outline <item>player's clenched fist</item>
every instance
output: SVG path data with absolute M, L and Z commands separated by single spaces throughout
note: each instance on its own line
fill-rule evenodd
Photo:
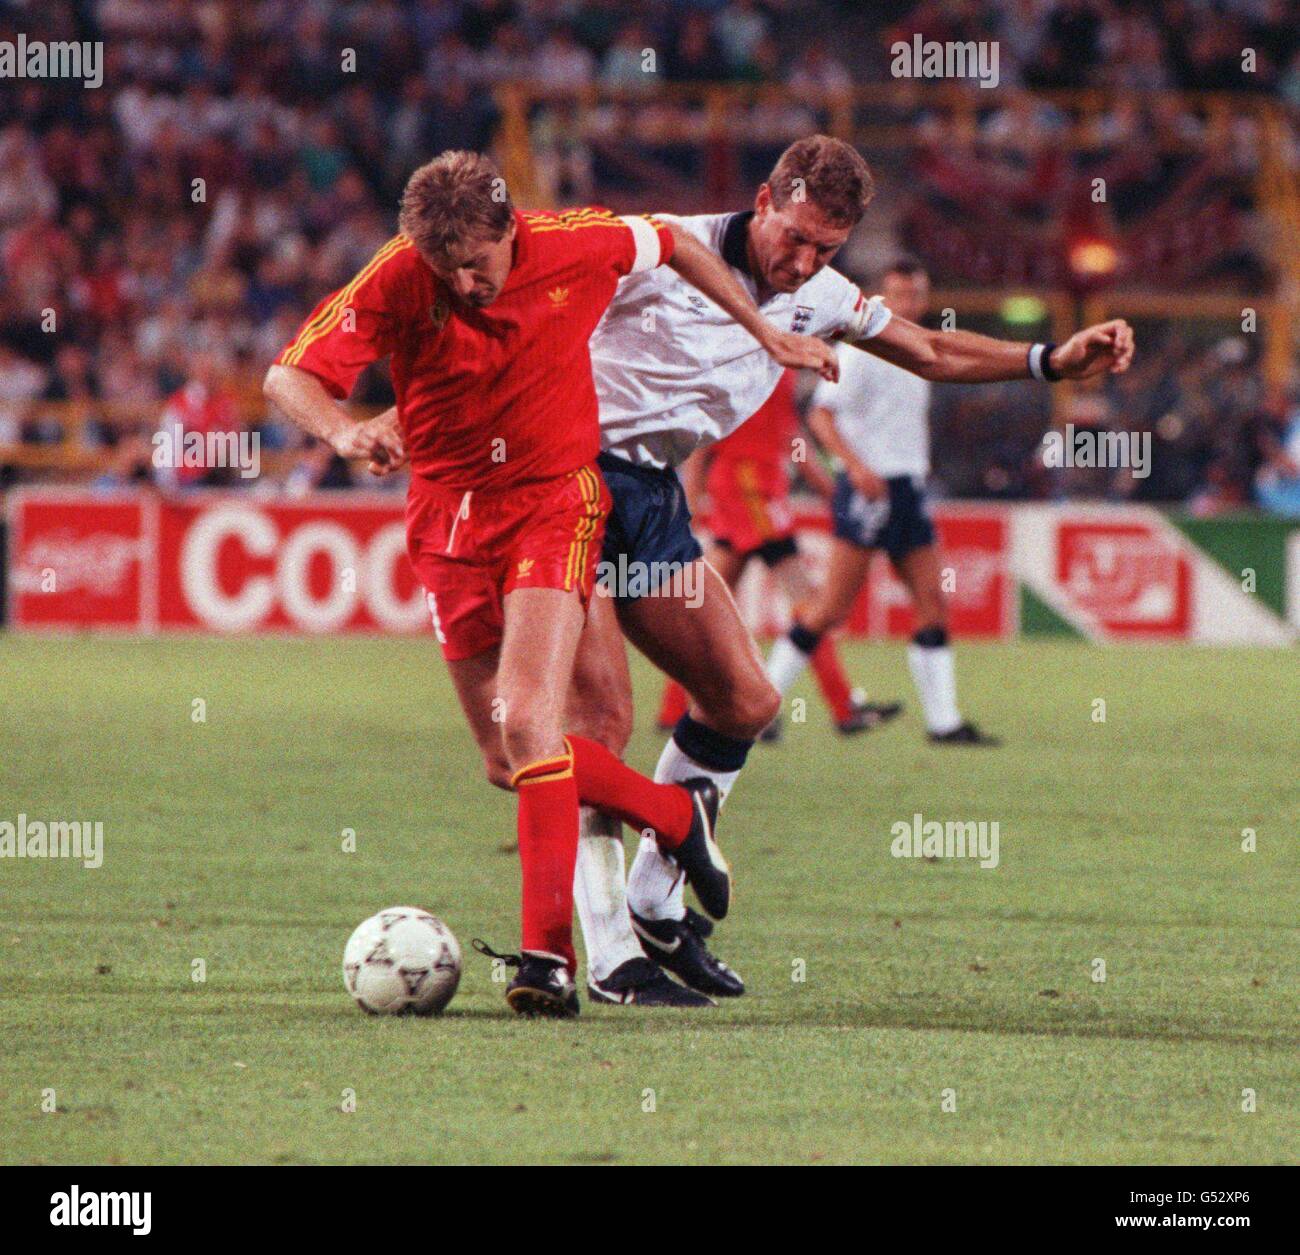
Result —
M 344 426 L 331 437 L 331 444 L 339 455 L 348 459 L 366 459 L 372 466 L 379 465 L 391 470 L 404 463 L 406 456 L 401 434 L 396 419 L 396 410 L 393 408 L 369 420 Z
M 408 459 L 403 442 L 397 408 L 393 405 L 369 421 L 377 430 L 388 434 L 390 438 L 369 457 L 367 469 L 373 475 L 381 478 L 398 470 L 407 463 Z M 395 439 L 398 451 L 393 453 L 392 444 Z
M 1126 321 L 1119 319 L 1083 328 L 1054 349 L 1051 355 L 1050 366 L 1063 377 L 1075 379 L 1087 378 L 1104 372 L 1121 373 L 1129 368 L 1134 352 L 1134 338 L 1132 329 Z
M 776 362 L 787 368 L 813 370 L 829 382 L 835 382 L 838 378 L 838 359 L 832 347 L 824 341 L 815 337 L 786 332 L 773 328 L 763 339 L 763 346 Z

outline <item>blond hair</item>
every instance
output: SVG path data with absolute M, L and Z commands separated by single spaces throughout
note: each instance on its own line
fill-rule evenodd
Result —
M 504 180 L 489 157 L 465 150 L 448 150 L 416 170 L 410 177 L 402 195 L 399 217 L 400 230 L 413 242 L 417 250 L 426 257 L 440 257 L 458 242 L 484 234 L 498 240 L 507 230 L 515 212 Z

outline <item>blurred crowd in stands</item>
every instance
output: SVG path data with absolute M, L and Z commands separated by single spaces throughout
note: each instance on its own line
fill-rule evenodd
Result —
M 947 496 L 1061 500 L 1078 498 L 1155 503 L 1179 502 L 1196 515 L 1208 516 L 1258 506 L 1300 518 L 1300 404 L 1284 390 L 1265 386 L 1252 337 L 1135 319 L 1141 349 L 1131 370 L 1096 389 L 1074 391 L 1063 419 L 1076 431 L 1118 431 L 1150 434 L 1150 474 L 1135 476 L 1126 470 L 1045 465 L 1042 438 L 1050 423 L 1044 399 L 1025 398 L 1021 385 L 1009 384 L 976 389 L 940 385 L 935 395 L 933 456 L 935 487 Z
M 957 137 L 918 105 L 902 119 L 917 130 L 916 148 L 884 166 L 880 214 L 867 229 L 927 253 L 940 281 L 979 253 L 979 241 L 934 229 L 937 221 L 1009 240 L 998 213 L 1015 214 L 1036 257 L 1034 230 L 1067 214 L 1081 178 L 1102 173 L 1115 183 L 1114 222 L 1139 224 L 1155 196 L 1221 246 L 1206 274 L 1263 284 L 1272 278 L 1259 253 L 1234 239 L 1250 183 L 1231 155 L 1170 156 L 1179 143 L 1196 145 L 1198 120 L 1174 101 L 1119 100 L 1081 163 L 1061 162 L 1061 113 L 1022 89 L 1096 87 L 1266 92 L 1300 119 L 1300 52 L 1294 6 L 1285 0 L 879 0 L 357 0 L 0 0 L 0 38 L 103 40 L 104 87 L 37 78 L 5 81 L 0 102 L 0 444 L 59 445 L 73 412 L 80 444 L 112 452 L 106 483 L 148 478 L 147 436 L 170 405 L 233 423 L 260 400 L 249 388 L 318 298 L 351 276 L 392 232 L 399 189 L 415 164 L 448 147 L 491 147 L 502 119 L 495 88 L 524 80 L 561 93 L 590 86 L 620 90 L 639 103 L 587 121 L 613 142 L 631 125 L 673 131 L 657 84 L 786 84 L 795 98 L 767 116 L 775 148 L 824 121 L 825 94 L 889 80 L 890 46 L 897 39 L 998 40 L 1001 88 L 970 91 L 980 107 L 977 134 Z M 1262 395 L 1252 347 L 1240 363 L 1222 346 L 1190 345 L 1171 335 L 1144 346 L 1132 380 L 1099 399 L 1109 421 L 1164 424 L 1170 458 L 1163 499 L 1247 502 L 1257 474 L 1296 468 L 1286 397 Z M 1069 491 L 1033 472 L 1033 449 L 1045 419 L 1034 389 L 986 389 L 942 400 L 935 436 L 941 478 L 953 494 L 1017 496 Z M 566 104 L 536 109 L 529 119 L 542 184 L 560 199 L 618 201 L 619 176 Z M 299 487 L 348 483 L 348 469 L 318 449 L 306 449 L 290 480 Z M 281 421 L 258 419 L 265 449 L 300 447 Z M 748 199 L 770 147 L 756 166 L 737 159 L 736 205 Z M 1153 248 L 1171 239 L 1167 221 L 1148 214 Z M 375 373 L 359 400 L 383 403 L 387 384 Z M 1174 259 L 1141 258 L 1148 273 L 1196 251 L 1183 241 Z M 43 473 L 0 466 L 0 484 Z M 699 209 L 657 200 L 643 208 Z

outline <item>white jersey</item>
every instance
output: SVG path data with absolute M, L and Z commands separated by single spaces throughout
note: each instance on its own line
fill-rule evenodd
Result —
M 599 406 L 602 448 L 638 465 L 666 467 L 681 464 L 695 448 L 722 439 L 755 413 L 774 392 L 783 370 L 744 328 L 668 266 L 624 278 L 589 342 Z M 883 330 L 891 315 L 876 296 L 868 300 L 854 283 L 826 267 L 793 294 L 775 294 L 758 306 L 765 317 L 779 328 L 824 338 L 867 339 Z M 743 285 L 758 300 L 758 285 L 747 271 L 745 255 L 746 231 L 751 213 L 680 217 L 656 215 L 676 222 L 729 263 Z
M 928 418 L 931 390 L 930 382 L 867 352 L 843 344 L 837 348 L 840 364 L 840 380 L 833 384 L 821 379 L 812 396 L 812 405 L 824 407 L 833 414 L 836 430 L 855 455 L 873 472 L 883 478 L 903 476 L 924 479 L 930 472 Z

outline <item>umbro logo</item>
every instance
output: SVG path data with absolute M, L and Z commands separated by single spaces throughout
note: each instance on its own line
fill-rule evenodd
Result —
M 553 307 L 557 309 L 567 304 L 569 296 L 569 289 L 564 287 L 558 287 L 548 291 L 548 295 Z

